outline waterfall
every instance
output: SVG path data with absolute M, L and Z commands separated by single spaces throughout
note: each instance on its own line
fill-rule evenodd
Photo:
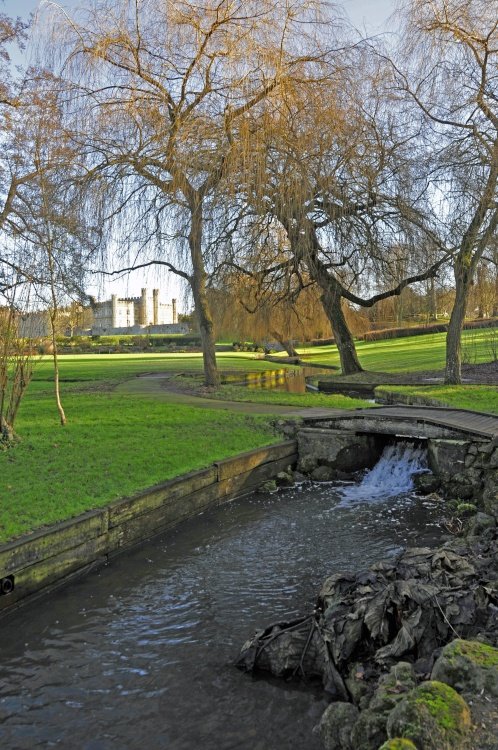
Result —
M 366 473 L 362 481 L 358 484 L 344 488 L 341 492 L 342 497 L 341 506 L 349 505 L 356 502 L 373 502 L 378 501 L 414 490 L 413 475 L 427 471 L 427 459 L 426 448 L 409 442 L 398 442 L 385 448 L 381 457 L 376 465 Z

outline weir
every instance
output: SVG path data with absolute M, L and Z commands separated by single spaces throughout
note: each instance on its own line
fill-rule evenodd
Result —
M 414 481 L 414 476 L 428 471 L 427 450 L 426 445 L 403 441 L 398 441 L 390 445 L 386 446 L 378 462 L 371 470 L 367 472 L 360 483 L 341 490 L 342 500 L 339 507 L 343 507 L 360 502 L 377 502 L 406 493 L 412 492 L 415 488 Z

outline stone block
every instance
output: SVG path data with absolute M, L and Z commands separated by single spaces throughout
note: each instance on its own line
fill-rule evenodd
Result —
M 428 460 L 431 470 L 436 474 L 445 477 L 453 477 L 457 472 L 461 472 L 465 466 L 465 460 L 471 444 L 467 441 L 440 439 L 428 439 Z

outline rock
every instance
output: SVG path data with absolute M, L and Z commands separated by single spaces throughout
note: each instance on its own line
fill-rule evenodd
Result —
M 465 750 L 471 725 L 470 710 L 463 698 L 450 686 L 438 681 L 431 681 L 423 683 L 410 692 L 390 713 L 387 724 L 389 738 L 403 737 L 409 739 L 419 748 L 426 750 Z
M 387 737 L 387 722 L 389 714 L 398 703 L 414 688 L 417 683 L 412 664 L 400 662 L 390 669 L 388 673 L 381 678 L 367 709 L 362 712 L 353 729 L 352 736 L 354 749 L 360 748 L 376 750 Z
M 444 647 L 441 655 L 436 661 L 433 668 L 431 678 L 446 683 L 460 692 L 468 693 L 483 691 L 487 694 L 498 698 L 498 649 L 478 641 L 456 639 Z
M 409 739 L 403 738 L 393 738 L 384 743 L 378 750 L 417 750 L 416 746 Z
M 456 497 L 460 500 L 471 500 L 474 496 L 474 489 L 473 485 L 465 480 L 455 480 L 447 483 L 447 489 L 450 493 L 452 495 Z
M 479 512 L 470 520 L 468 532 L 471 536 L 479 536 L 488 529 L 493 529 L 496 525 L 496 521 L 495 517 L 481 512 Z
M 430 439 L 428 442 L 428 457 L 429 467 L 438 475 L 442 475 L 448 477 L 453 477 L 456 471 L 463 467 L 465 459 L 471 444 L 467 441 L 452 440 L 444 439 Z
M 264 493 L 269 492 L 273 492 L 277 491 L 277 483 L 274 479 L 266 481 L 259 486 L 258 491 Z
M 336 478 L 336 474 L 335 470 L 327 466 L 323 465 L 317 467 L 312 471 L 310 476 L 313 481 L 331 481 Z
M 345 684 L 348 691 L 354 704 L 360 708 L 367 707 L 363 704 L 370 695 L 371 691 L 369 683 L 365 678 L 366 676 L 365 670 L 362 664 L 357 663 L 353 663 L 349 669 L 349 673 L 345 680 Z
M 319 723 L 315 730 L 320 737 L 325 750 L 355 750 L 355 746 L 352 745 L 351 738 L 351 730 L 359 715 L 358 709 L 352 703 L 337 702 L 329 705 L 323 714 Z
M 416 490 L 423 495 L 427 495 L 438 491 L 441 486 L 441 479 L 433 474 L 430 473 L 414 475 L 413 479 L 414 485 Z
M 297 433 L 299 461 L 298 470 L 308 473 L 318 465 L 325 465 L 344 472 L 350 472 L 366 468 L 371 468 L 377 461 L 380 456 L 379 441 L 369 435 L 356 435 L 348 431 L 342 431 L 319 428 L 303 428 Z
M 304 455 L 299 458 L 298 467 L 298 471 L 308 476 L 317 466 L 317 460 L 311 455 Z
M 294 483 L 294 476 L 290 468 L 286 471 L 282 471 L 278 473 L 275 479 L 277 486 L 292 486 Z

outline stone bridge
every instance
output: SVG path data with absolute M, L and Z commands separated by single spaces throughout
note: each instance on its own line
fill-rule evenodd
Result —
M 307 409 L 301 416 L 301 426 L 297 433 L 300 470 L 316 479 L 333 479 L 358 470 L 372 467 L 378 460 L 386 444 L 396 440 L 406 439 L 426 442 L 429 467 L 440 480 L 449 494 L 462 499 L 483 499 L 491 506 L 498 507 L 498 416 L 464 410 L 432 407 L 389 406 L 385 407 L 346 411 L 327 409 Z

